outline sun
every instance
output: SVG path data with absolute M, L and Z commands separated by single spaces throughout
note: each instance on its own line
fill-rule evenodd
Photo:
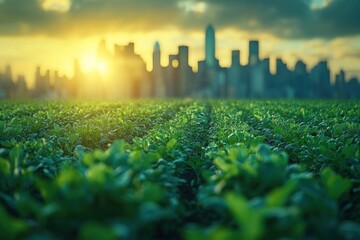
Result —
M 105 61 L 97 59 L 96 57 L 92 56 L 86 56 L 82 58 L 81 59 L 81 63 L 82 69 L 84 72 L 85 73 L 98 73 L 103 76 L 107 74 L 108 72 L 108 65 Z

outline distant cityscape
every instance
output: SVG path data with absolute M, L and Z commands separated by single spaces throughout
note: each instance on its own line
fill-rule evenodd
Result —
M 159 42 L 155 43 L 153 53 L 153 67 L 152 71 L 147 71 L 145 62 L 134 50 L 134 42 L 124 46 L 114 44 L 114 54 L 108 51 L 105 40 L 100 41 L 97 51 L 97 61 L 106 68 L 106 74 L 102 74 L 100 69 L 95 69 L 89 73 L 84 73 L 78 60 L 74 60 L 74 77 L 61 76 L 58 71 L 42 71 L 41 67 L 36 68 L 34 88 L 30 90 L 23 75 L 13 78 L 11 66 L 6 66 L 5 72 L 0 73 L 0 99 L 26 99 L 30 98 L 41 99 L 118 99 L 141 98 L 182 98 L 186 97 L 205 98 L 319 98 L 354 99 L 360 98 L 360 87 L 359 80 L 355 77 L 348 79 L 342 70 L 335 75 L 335 83 L 330 82 L 331 74 L 327 60 L 322 60 L 309 71 L 305 62 L 300 60 L 296 62 L 294 69 L 290 70 L 285 62 L 280 58 L 276 59 L 276 73 L 270 73 L 270 58 L 259 59 L 260 45 L 258 40 L 249 40 L 249 55 L 247 65 L 240 65 L 240 50 L 233 50 L 231 56 L 231 66 L 227 68 L 220 66 L 216 53 L 216 41 L 214 28 L 210 25 L 206 27 L 205 38 L 205 59 L 198 62 L 196 73 L 189 64 L 189 46 L 178 46 L 178 54 L 168 56 L 169 60 L 168 66 L 161 66 L 161 48 Z

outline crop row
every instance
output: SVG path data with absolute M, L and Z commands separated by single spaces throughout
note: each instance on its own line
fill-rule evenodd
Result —
M 5 220 L 15 224 L 14 228 L 8 228 L 1 233 L 8 237 L 39 236 L 44 235 L 50 238 L 60 237 L 64 238 L 76 236 L 80 238 L 86 238 L 94 234 L 104 234 L 117 237 L 134 238 L 140 233 L 147 233 L 149 237 L 156 237 L 159 233 L 161 237 L 178 232 L 177 228 L 188 215 L 189 203 L 192 196 L 190 184 L 194 185 L 193 171 L 186 163 L 188 159 L 196 159 L 201 150 L 202 142 L 205 138 L 208 121 L 208 111 L 205 106 L 194 105 L 180 109 L 179 113 L 171 120 L 149 131 L 148 135 L 143 138 L 135 138 L 132 145 L 121 142 L 115 142 L 105 153 L 99 150 L 89 153 L 80 148 L 75 150 L 76 154 L 80 160 L 76 166 L 62 165 L 58 175 L 51 181 L 37 179 L 32 173 L 32 169 L 15 166 L 16 157 L 10 156 L 9 163 L 2 161 L 2 176 L 8 180 L 2 184 L 2 192 L 7 192 L 5 206 L 21 219 L 31 219 L 32 225 L 25 221 L 13 218 L 3 211 L 1 217 L 3 221 L 0 226 L 4 226 Z M 29 184 L 34 187 L 33 194 L 29 194 L 24 188 Z M 167 224 L 172 221 L 176 224 Z M 168 222 L 164 226 L 163 221 Z
M 360 126 L 360 121 L 359 108 L 355 104 L 340 102 L 331 102 L 323 105 L 318 103 L 314 106 L 306 107 L 302 104 L 299 105 L 286 103 L 276 107 L 272 107 L 264 103 L 259 107 L 252 110 L 252 114 L 247 117 L 246 121 L 251 122 L 251 128 L 260 132 L 261 135 L 265 137 L 264 141 L 272 146 L 287 152 L 290 162 L 300 164 L 313 174 L 318 175 L 322 169 L 329 167 L 342 176 L 348 178 L 352 181 L 352 187 L 350 191 L 349 197 L 342 202 L 342 217 L 350 219 L 356 219 L 360 222 L 360 196 L 359 192 L 360 186 L 360 136 L 359 132 Z M 238 106 L 237 110 L 244 109 L 244 106 Z
M 121 108 L 122 115 L 116 111 L 102 111 L 95 117 L 79 120 L 71 124 L 57 124 L 36 141 L 41 143 L 42 155 L 34 155 L 26 143 L 33 140 L 20 141 L 25 137 L 1 142 L 7 144 L 0 154 L 0 239 L 44 237 L 50 239 L 64 238 L 93 239 L 201 239 L 276 239 L 280 238 L 301 239 L 356 239 L 360 237 L 358 215 L 350 214 L 360 208 L 357 200 L 359 157 L 358 138 L 359 110 L 357 104 L 318 102 L 313 106 L 303 102 L 277 102 L 219 101 L 178 101 L 169 102 L 140 103 L 135 110 L 133 105 Z M 320 164 L 317 160 L 323 148 L 330 148 L 331 141 L 338 141 L 335 149 L 336 161 L 344 161 L 342 168 L 329 157 Z M 59 139 L 65 138 L 70 134 L 77 136 L 76 141 L 59 143 Z M 130 128 L 109 136 L 112 130 L 123 125 Z M 57 159 L 56 155 L 61 157 L 53 171 L 54 162 L 44 163 L 46 158 Z M 328 106 L 340 106 L 343 111 L 336 120 L 336 107 L 329 109 Z M 127 140 L 115 141 L 106 151 L 95 148 L 105 149 L 107 143 L 119 138 Z M 102 135 L 107 135 L 107 140 L 101 143 Z M 302 156 L 306 149 L 309 153 L 307 157 Z M 50 174 L 39 174 L 39 169 Z M 82 137 L 88 133 L 90 138 Z
M 64 104 L 61 111 L 55 112 L 53 108 L 53 104 L 41 104 L 38 106 L 42 109 L 48 108 L 48 111 L 40 111 L 31 117 L 26 115 L 20 116 L 9 121 L 0 121 L 0 146 L 2 149 L 0 157 L 7 158 L 12 154 L 10 150 L 17 151 L 16 149 L 24 153 L 20 160 L 26 165 L 33 167 L 37 174 L 50 177 L 57 173 L 57 167 L 64 162 L 76 162 L 75 149 L 84 149 L 91 150 L 97 148 L 105 149 L 111 143 L 116 139 L 124 139 L 131 142 L 134 137 L 145 135 L 148 130 L 163 122 L 165 122 L 173 117 L 183 103 L 177 102 L 166 104 L 150 103 L 144 104 L 136 103 L 126 103 L 122 105 L 111 103 L 92 106 L 84 104 L 74 108 L 71 104 Z M 82 111 L 77 107 L 84 107 Z
M 206 172 L 206 183 L 202 185 L 198 195 L 199 203 L 204 209 L 207 219 L 213 218 L 205 227 L 200 225 L 188 230 L 186 235 L 191 239 L 209 238 L 218 239 L 276 239 L 285 237 L 290 238 L 351 239 L 358 235 L 359 224 L 340 220 L 339 199 L 348 193 L 351 187 L 351 181 L 338 175 L 330 168 L 323 168 L 318 178 L 297 164 L 288 164 L 288 154 L 263 143 L 265 139 L 261 132 L 255 129 L 246 121 L 252 118 L 252 114 L 245 111 L 239 112 L 237 104 L 233 106 L 227 103 L 217 103 L 213 107 L 214 118 L 213 134 L 206 153 L 217 167 L 215 172 Z

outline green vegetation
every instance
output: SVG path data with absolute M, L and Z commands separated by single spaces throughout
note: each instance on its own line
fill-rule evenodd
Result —
M 148 101 L 92 103 L 74 102 L 0 102 L 0 239 L 233 239 L 360 239 L 360 102 L 314 101 L 194 101 L 190 100 L 158 101 Z

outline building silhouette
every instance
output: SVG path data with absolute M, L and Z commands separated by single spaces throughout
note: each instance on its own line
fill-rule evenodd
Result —
M 154 46 L 153 57 L 153 68 L 152 73 L 153 79 L 152 77 L 153 83 L 153 87 L 151 93 L 151 95 L 157 98 L 165 98 L 166 96 L 166 87 L 164 73 L 164 69 L 161 65 L 161 53 L 160 46 L 159 42 L 156 42 Z
M 249 42 L 249 52 L 248 65 L 253 66 L 258 64 L 259 60 L 259 42 L 256 40 L 252 40 L 250 41 Z
M 231 54 L 231 65 L 228 70 L 227 74 L 226 89 L 227 89 L 226 93 L 229 98 L 245 98 L 247 90 L 247 82 L 243 81 L 246 79 L 244 75 L 244 68 L 240 63 L 240 50 L 233 50 Z
M 15 88 L 15 85 L 13 81 L 12 74 L 12 70 L 10 65 L 8 65 L 5 67 L 5 71 L 4 73 L 0 73 L 0 98 L 11 98 L 12 96 L 12 94 Z
M 206 29 L 205 42 L 205 59 L 206 67 L 208 68 L 212 68 L 216 66 L 216 62 L 215 49 L 216 49 L 215 44 L 215 32 L 214 28 L 210 25 L 208 25 Z
M 98 65 L 106 67 L 107 73 L 102 75 L 100 69 L 93 69 L 89 73 L 84 73 L 78 60 L 74 60 L 74 74 L 71 78 L 49 70 L 44 71 L 38 66 L 35 72 L 35 85 L 32 90 L 28 89 L 23 75 L 13 79 L 11 66 L 6 66 L 4 71 L 0 73 L 0 98 L 23 98 L 64 99 L 73 98 L 84 99 L 97 98 L 102 99 L 157 98 L 178 98 L 189 97 L 212 98 L 328 98 L 351 99 L 360 98 L 360 85 L 358 79 L 353 77 L 349 79 L 343 70 L 336 74 L 334 83 L 331 83 L 331 73 L 327 60 L 321 60 L 310 70 L 304 61 L 298 60 L 292 70 L 280 57 L 276 59 L 276 70 L 274 74 L 270 70 L 270 58 L 260 59 L 260 42 L 256 40 L 249 40 L 248 57 L 247 65 L 241 65 L 240 60 L 241 50 L 231 50 L 231 65 L 227 68 L 220 66 L 219 61 L 216 56 L 216 39 L 215 28 L 209 24 L 205 29 L 204 49 L 205 59 L 197 62 L 197 72 L 194 72 L 189 63 L 190 50 L 189 46 L 183 45 L 178 47 L 178 54 L 168 55 L 169 63 L 166 67 L 161 65 L 161 50 L 159 42 L 154 43 L 152 60 L 153 66 L 151 71 L 146 71 L 146 64 L 140 55 L 135 52 L 135 44 L 119 45 L 115 44 L 112 52 L 108 50 L 104 39 L 100 41 L 97 50 L 97 56 Z

